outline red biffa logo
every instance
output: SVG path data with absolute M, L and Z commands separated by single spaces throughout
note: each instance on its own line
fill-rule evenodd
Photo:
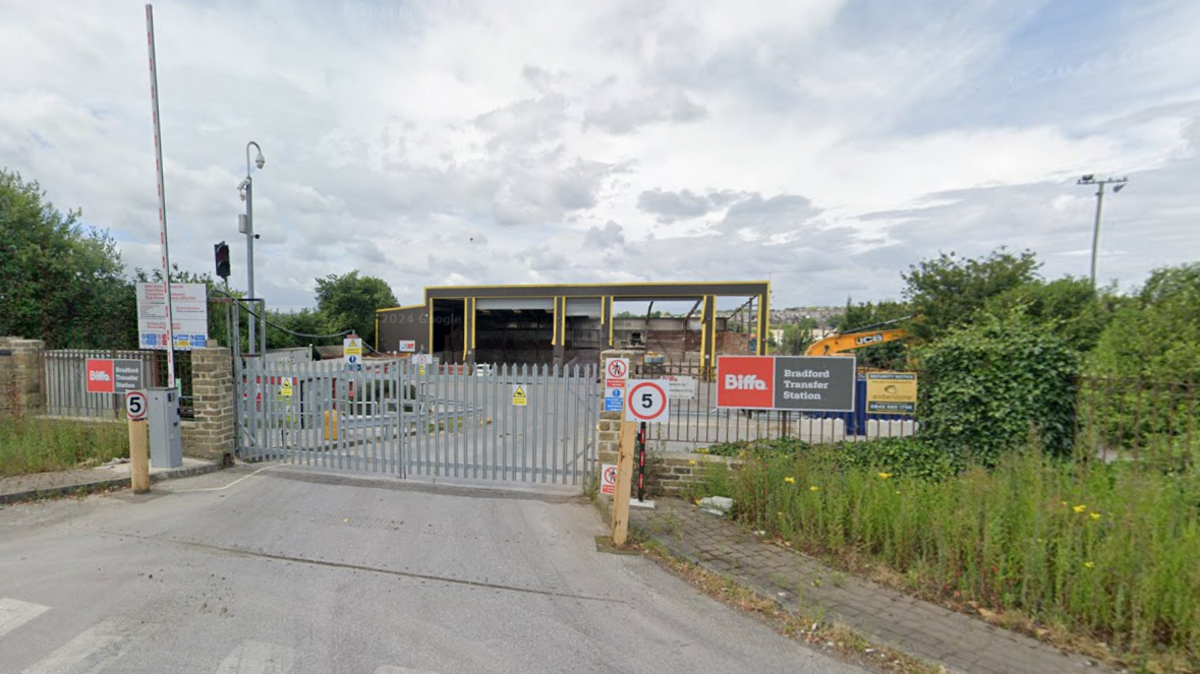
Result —
M 86 391 L 90 393 L 115 393 L 114 361 L 110 359 L 86 359 Z
M 774 358 L 765 356 L 721 356 L 718 361 L 718 385 L 717 406 L 748 409 L 771 409 L 774 405 L 775 367 Z

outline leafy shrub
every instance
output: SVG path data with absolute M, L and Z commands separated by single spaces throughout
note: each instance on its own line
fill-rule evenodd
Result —
M 867 468 L 902 476 L 935 479 L 940 479 L 959 473 L 964 467 L 963 452 L 941 447 L 921 436 L 880 438 L 863 442 L 843 441 L 835 445 L 835 457 L 838 465 L 844 468 Z
M 922 350 L 921 360 L 925 373 L 927 395 L 920 402 L 924 436 L 932 443 L 985 465 L 994 465 L 1002 453 L 1026 445 L 1032 438 L 1052 454 L 1068 454 L 1074 440 L 1075 382 L 1078 371 L 1078 355 L 1061 340 L 1018 313 L 1003 317 L 988 316 L 978 323 L 955 331 L 942 340 Z
M 1200 407 L 1196 400 L 1196 386 L 1200 381 L 1200 262 L 1155 271 L 1135 298 L 1119 310 L 1103 333 L 1087 364 L 1088 374 L 1100 379 L 1099 390 L 1085 401 L 1084 415 L 1098 440 L 1110 447 L 1134 450 L 1165 467 L 1179 466 L 1200 460 L 1195 430 L 1200 424 Z

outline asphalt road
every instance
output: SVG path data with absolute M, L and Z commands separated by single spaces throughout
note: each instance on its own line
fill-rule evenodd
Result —
M 660 674 L 675 672 L 862 672 L 778 635 L 765 625 L 714 602 L 644 558 L 597 553 L 593 538 L 605 529 L 595 508 L 572 497 L 442 487 L 314 473 L 291 468 L 242 466 L 229 471 L 157 485 L 152 496 L 117 495 L 21 505 L 0 509 L 0 670 L 6 674 L 201 673 L 344 673 L 610 672 Z

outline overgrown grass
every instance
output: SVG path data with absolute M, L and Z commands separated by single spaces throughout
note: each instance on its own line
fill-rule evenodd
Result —
M 102 421 L 73 421 L 20 416 L 14 417 L 0 417 L 0 477 L 73 468 L 86 462 L 99 463 L 128 455 L 128 432 L 126 424 Z
M 1045 625 L 1059 625 L 1107 644 L 1111 651 L 1150 671 L 1197 671 L 1200 667 L 1200 474 L 1155 472 L 1127 462 L 1117 464 L 1056 462 L 1033 450 L 1004 457 L 994 469 L 970 468 L 956 476 L 933 479 L 890 473 L 876 467 L 848 464 L 835 448 L 818 448 L 794 456 L 757 454 L 738 470 L 709 469 L 706 480 L 707 491 L 735 498 L 737 516 L 747 524 L 788 539 L 796 548 L 828 558 L 877 562 L 904 576 L 913 590 L 995 610 L 1020 612 Z

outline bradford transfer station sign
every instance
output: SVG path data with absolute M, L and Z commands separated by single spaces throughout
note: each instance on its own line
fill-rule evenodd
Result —
M 816 412 L 845 412 L 854 410 L 856 358 L 838 356 L 816 357 L 730 356 L 721 356 L 718 360 L 718 383 L 717 406 L 721 408 L 776 410 L 792 410 Z

